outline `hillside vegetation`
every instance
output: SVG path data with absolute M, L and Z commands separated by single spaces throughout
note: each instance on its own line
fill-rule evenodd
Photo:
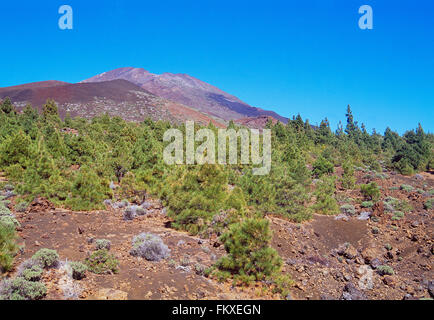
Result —
M 271 214 L 291 221 L 300 222 L 310 219 L 313 213 L 332 215 L 340 212 L 336 196 L 336 189 L 359 189 L 365 198 L 367 206 L 372 206 L 378 199 L 379 192 L 376 184 L 357 185 L 354 170 L 364 170 L 382 175 L 385 168 L 408 175 L 434 169 L 434 135 L 425 133 L 421 126 L 400 136 L 388 128 L 383 135 L 376 132 L 368 133 L 363 125 L 359 126 L 348 107 L 346 115 L 347 121 L 345 129 L 342 125 L 333 133 L 326 118 L 316 129 L 298 115 L 286 124 L 269 122 L 266 127 L 272 130 L 272 163 L 270 175 L 254 177 L 251 165 L 188 165 L 168 166 L 163 161 L 163 135 L 166 130 L 175 127 L 185 132 L 184 126 L 176 126 L 167 122 L 147 120 L 140 123 L 127 122 L 118 117 L 103 115 L 90 119 L 66 117 L 63 122 L 59 117 L 56 103 L 47 100 L 41 115 L 29 105 L 18 114 L 8 98 L 0 104 L 0 171 L 4 171 L 18 196 L 15 201 L 25 207 L 36 197 L 46 198 L 57 207 L 63 207 L 76 211 L 103 209 L 105 200 L 126 200 L 131 203 L 142 204 L 146 195 L 152 195 L 161 200 L 173 222 L 172 227 L 206 238 L 218 235 L 225 247 L 227 255 L 215 263 L 214 267 L 204 272 L 222 279 L 233 277 L 234 281 L 246 282 L 270 279 L 276 284 L 276 289 L 284 295 L 290 282 L 279 274 L 282 262 L 276 251 L 270 247 L 271 233 L 266 216 Z M 10 268 L 12 255 L 17 249 L 13 244 L 15 238 L 9 224 L 0 222 L 0 243 L 6 243 L 6 252 L 0 251 L 0 261 L 4 269 Z M 339 175 L 334 171 L 339 167 L 344 171 Z M 210 124 L 209 129 L 218 130 Z

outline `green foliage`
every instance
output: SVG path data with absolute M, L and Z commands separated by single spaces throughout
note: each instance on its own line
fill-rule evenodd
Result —
M 355 182 L 356 180 L 354 174 L 354 168 L 353 163 L 347 160 L 343 163 L 342 168 L 343 166 L 343 174 L 341 179 L 342 187 L 345 189 L 353 189 L 355 186 Z
M 7 97 L 4 101 L 0 103 L 0 112 L 2 112 L 6 114 L 10 114 L 15 112 L 15 108 L 12 103 L 10 99 L 10 98 Z
M 110 240 L 104 239 L 97 239 L 95 242 L 96 251 L 97 250 L 104 249 L 109 251 L 111 247 L 111 243 Z
M 432 199 L 428 199 L 424 204 L 424 208 L 428 210 L 432 209 L 434 206 L 434 198 L 430 198 Z
M 84 264 L 80 262 L 70 262 L 69 265 L 70 266 L 72 271 L 72 275 L 73 279 L 78 280 L 80 280 L 86 277 L 86 272 L 88 269 L 87 265 Z
M 334 167 L 333 163 L 328 160 L 324 157 L 323 158 L 322 156 L 318 158 L 313 165 L 313 175 L 317 177 L 320 177 L 325 174 L 330 174 L 334 172 Z
M 392 164 L 394 164 L 395 168 L 403 174 L 412 174 L 416 170 L 425 170 L 429 168 L 433 153 L 432 149 L 433 147 L 432 142 L 430 140 L 430 136 L 425 133 L 420 124 L 419 127 L 414 131 L 408 131 L 403 135 L 403 140 L 396 149 L 396 152 L 392 159 Z
M 401 211 L 394 211 L 393 213 L 392 220 L 399 220 L 403 218 L 405 214 Z
M 394 271 L 392 267 L 385 265 L 380 265 L 382 266 L 379 266 L 375 269 L 382 275 L 394 275 Z
M 379 186 L 374 182 L 372 182 L 368 184 L 360 185 L 360 188 L 361 192 L 365 198 L 365 199 L 370 200 L 378 200 L 380 196 L 380 191 Z
M 18 165 L 25 168 L 28 164 L 29 159 L 32 157 L 32 148 L 31 150 L 32 143 L 30 138 L 22 131 L 20 131 L 8 136 L 0 145 L 0 167 L 7 167 L 11 165 Z
M 99 177 L 96 172 L 89 167 L 81 167 L 72 185 L 71 196 L 66 202 L 73 210 L 89 210 L 93 208 L 102 208 L 103 200 L 111 197 L 111 192 L 109 188 L 109 181 Z
M 0 285 L 0 300 L 37 300 L 42 299 L 46 295 L 47 291 L 46 287 L 43 283 L 30 281 L 20 277 L 16 277 L 18 278 L 8 280 L 4 280 Z
M 88 270 L 94 273 L 99 274 L 107 274 L 118 273 L 119 269 L 119 264 L 118 260 L 114 255 L 109 253 L 106 249 L 100 249 L 102 250 L 97 250 L 92 253 L 87 259 L 86 257 L 85 263 L 88 268 Z
M 27 202 L 19 202 L 16 206 L 15 204 L 15 208 L 14 208 L 16 212 L 25 212 L 27 210 L 28 204 Z
M 40 281 L 43 273 L 43 269 L 39 266 L 37 265 L 35 265 L 31 267 L 24 270 L 23 271 L 21 275 L 25 280 L 35 282 Z
M 0 217 L 0 223 L 5 226 L 9 226 L 11 228 L 15 228 L 20 227 L 20 223 L 17 220 L 13 215 L 3 215 L 1 216 Z
M 282 262 L 276 251 L 270 247 L 270 243 L 272 235 L 269 226 L 269 222 L 264 219 L 249 218 L 242 222 L 231 225 L 228 231 L 222 235 L 221 239 L 226 249 L 227 255 L 219 260 L 216 264 L 217 267 L 225 276 L 232 275 L 237 279 L 243 282 L 247 282 L 255 280 L 263 280 L 279 271 L 282 265 Z
M 408 192 L 412 192 L 414 189 L 415 188 L 409 185 L 403 184 L 400 187 L 400 189 L 405 191 Z
M 356 211 L 354 205 L 349 204 L 345 204 L 340 207 L 342 213 L 352 216 L 355 215 Z
M 17 242 L 17 237 L 14 225 L 3 223 L 0 219 L 0 273 L 5 271 L 9 271 L 12 267 L 14 257 L 18 251 L 19 248 Z
M 361 206 L 364 208 L 372 208 L 374 204 L 374 202 L 372 201 L 365 201 L 361 203 Z
M 228 180 L 227 175 L 221 167 L 216 165 L 205 165 L 178 171 L 173 178 L 169 178 L 169 184 L 162 193 L 162 197 L 169 210 L 169 216 L 174 219 L 173 227 L 188 231 L 192 234 L 197 234 L 205 231 L 211 219 L 225 207 L 225 201 L 229 195 L 227 188 Z
M 54 267 L 58 264 L 59 260 L 59 256 L 56 250 L 49 249 L 45 248 L 43 248 L 36 252 L 32 257 L 32 259 L 40 263 L 43 268 L 50 268 Z
M 317 185 L 314 194 L 316 198 L 316 202 L 313 206 L 313 209 L 317 212 L 327 215 L 331 215 L 339 213 L 339 207 L 337 202 L 334 196 L 336 189 L 335 183 L 336 179 L 335 177 L 323 177 L 321 181 Z
M 57 105 L 55 101 L 51 99 L 48 99 L 46 103 L 47 104 L 44 104 L 42 112 L 44 117 L 45 118 L 49 118 L 54 116 L 58 116 L 58 109 Z
M 391 212 L 396 211 L 409 212 L 413 210 L 412 206 L 405 200 L 399 200 L 395 198 L 389 196 L 384 199 L 385 209 L 387 211 Z

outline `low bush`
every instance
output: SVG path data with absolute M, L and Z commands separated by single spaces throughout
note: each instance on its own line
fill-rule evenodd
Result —
M 430 199 L 428 199 L 424 204 L 424 208 L 427 210 L 432 209 L 434 206 L 434 198 Z
M 349 204 L 345 204 L 340 207 L 342 213 L 352 216 L 355 215 L 356 211 L 354 205 Z
M 393 211 L 393 216 L 394 220 L 398 220 L 404 217 L 405 214 L 401 211 L 395 211 L 394 213 Z
M 205 271 L 206 267 L 204 265 L 200 264 L 195 264 L 194 267 L 195 272 L 197 275 L 201 275 L 201 276 L 205 274 Z
M 69 265 L 71 267 L 72 273 L 72 278 L 76 280 L 80 280 L 86 277 L 86 272 L 88 269 L 87 265 L 84 264 L 80 262 L 70 262 Z
M 106 239 L 97 239 L 95 242 L 96 251 L 97 250 L 104 249 L 109 251 L 111 248 L 111 241 L 110 241 Z
M 123 218 L 126 221 L 135 220 L 133 219 L 137 216 L 136 211 L 133 207 L 129 207 L 124 211 Z
M 394 275 L 394 271 L 392 267 L 385 265 L 380 265 L 382 266 L 378 266 L 376 269 L 380 275 Z
M 360 188 L 361 192 L 365 198 L 365 199 L 370 200 L 378 200 L 380 196 L 380 189 L 378 185 L 374 182 L 371 182 L 371 183 L 363 185 L 360 185 Z
M 30 268 L 28 268 L 22 271 L 23 272 L 19 275 L 28 281 L 30 281 L 35 282 L 40 281 L 43 273 L 43 269 L 39 266 L 35 265 Z
M 409 185 L 403 184 L 400 187 L 401 190 L 408 192 L 412 192 L 414 189 L 415 188 Z
M 166 258 L 170 256 L 170 249 L 165 245 L 160 237 L 156 235 L 149 233 L 142 233 L 132 239 L 132 248 L 130 254 L 134 256 L 138 256 L 150 261 L 159 261 Z
M 413 209 L 411 205 L 405 200 L 400 200 L 389 196 L 385 198 L 384 202 L 385 210 L 389 212 L 397 211 L 408 212 L 412 211 Z
M 5 280 L 0 284 L 0 300 L 38 300 L 43 298 L 46 294 L 47 290 L 44 284 L 40 282 L 29 281 L 21 277 L 16 277 L 18 278 Z
M 362 202 L 361 206 L 364 208 L 372 208 L 374 204 L 374 202 L 372 201 L 366 201 Z
M 112 254 L 110 254 L 106 249 L 100 249 L 102 250 L 97 250 L 92 253 L 87 259 L 86 257 L 85 263 L 88 268 L 88 270 L 94 273 L 99 274 L 108 274 L 117 273 L 119 269 L 119 263 L 116 257 Z
M 45 248 L 41 249 L 35 253 L 32 257 L 32 259 L 38 261 L 44 269 L 45 268 L 49 268 L 56 267 L 58 264 L 59 260 L 59 256 L 56 250 L 53 250 Z
M 15 211 L 18 212 L 25 212 L 27 210 L 28 204 L 25 202 L 22 202 L 18 203 L 15 207 Z
M 2 215 L 4 216 L 0 216 L 0 224 L 2 224 L 10 227 L 15 229 L 16 228 L 20 227 L 20 224 L 16 218 L 12 215 Z

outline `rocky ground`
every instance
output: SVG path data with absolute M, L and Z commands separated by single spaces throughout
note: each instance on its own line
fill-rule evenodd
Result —
M 392 219 L 392 214 L 379 207 L 368 209 L 360 207 L 361 196 L 359 191 L 337 191 L 341 204 L 352 203 L 355 209 L 354 213 L 335 216 L 315 215 L 311 221 L 299 224 L 293 223 L 278 217 L 269 216 L 274 235 L 272 244 L 285 262 L 284 271 L 294 279 L 295 284 L 288 299 L 412 299 L 428 298 L 434 295 L 433 257 L 434 253 L 433 222 L 433 210 L 424 209 L 423 203 L 432 196 L 427 192 L 434 187 L 433 174 L 425 173 L 412 177 L 390 174 L 383 176 L 372 176 L 357 171 L 358 183 L 377 182 L 382 188 L 382 199 L 389 197 L 407 201 L 413 209 L 399 219 Z M 266 284 L 258 283 L 250 287 L 234 287 L 229 283 L 221 283 L 205 277 L 198 271 L 213 264 L 225 252 L 217 239 L 209 240 L 197 238 L 170 228 L 170 219 L 164 214 L 165 210 L 158 201 L 149 199 L 151 206 L 146 214 L 128 222 L 123 219 L 123 209 L 114 209 L 108 206 L 106 210 L 91 212 L 73 212 L 55 208 L 42 199 L 37 199 L 25 213 L 15 213 L 21 224 L 19 232 L 24 248 L 14 261 L 18 265 L 42 248 L 56 249 L 63 261 L 82 261 L 95 249 L 95 239 L 107 239 L 111 241 L 111 251 L 120 261 L 120 273 L 108 275 L 98 275 L 88 272 L 87 277 L 79 281 L 71 279 L 62 268 L 53 269 L 46 273 L 43 280 L 49 289 L 46 299 L 266 299 L 281 299 L 266 290 Z M 171 251 L 171 257 L 156 263 L 129 255 L 132 238 L 142 232 L 151 232 L 160 236 Z M 402 184 L 412 186 L 414 191 L 400 190 Z

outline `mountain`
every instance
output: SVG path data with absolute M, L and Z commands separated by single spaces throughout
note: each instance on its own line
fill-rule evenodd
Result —
M 218 128 L 224 125 L 197 110 L 155 95 L 144 89 L 126 80 L 118 79 L 116 80 L 91 83 L 81 83 L 73 84 L 56 81 L 45 81 L 4 88 L 0 88 L 0 100 L 9 97 L 18 110 L 22 110 L 29 103 L 40 110 L 48 98 L 55 100 L 59 108 L 59 113 L 62 118 L 69 112 L 73 117 L 78 116 L 86 118 L 91 118 L 100 114 L 107 113 L 112 116 L 118 116 L 130 121 L 143 121 L 147 116 L 155 120 L 166 120 L 180 123 L 190 119 L 205 125 L 212 121 Z
M 202 112 L 224 120 L 234 120 L 249 117 L 269 116 L 286 123 L 287 119 L 272 111 L 268 111 L 250 106 L 236 97 L 225 92 L 209 84 L 186 74 L 182 74 L 164 73 L 160 75 L 153 74 L 141 68 L 121 68 L 100 74 L 81 82 L 83 83 L 93 83 L 118 79 L 123 79 L 129 81 L 154 94 L 177 103 L 192 107 Z
M 254 129 L 264 129 L 269 121 L 271 120 L 273 124 L 276 124 L 278 121 L 274 118 L 270 116 L 262 115 L 264 116 L 252 117 L 244 118 L 233 121 L 237 124 L 242 125 L 242 126 Z

